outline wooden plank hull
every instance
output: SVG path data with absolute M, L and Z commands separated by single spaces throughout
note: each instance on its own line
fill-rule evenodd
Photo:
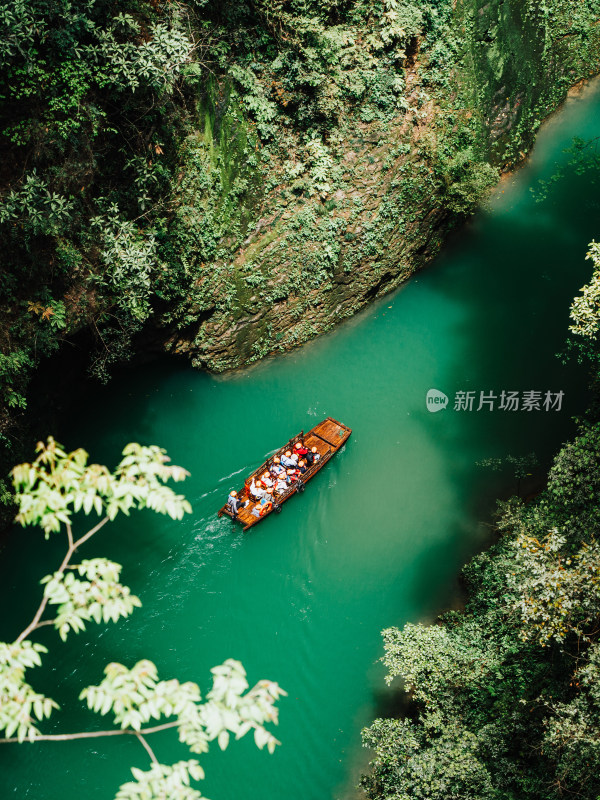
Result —
M 319 460 L 305 472 L 301 479 L 301 485 L 306 484 L 330 459 L 344 444 L 351 434 L 352 430 L 329 416 L 306 434 L 302 432 L 291 439 L 248 477 L 245 482 L 244 487 L 238 492 L 238 496 L 242 499 L 249 497 L 248 488 L 253 478 L 258 480 L 273 462 L 273 457 L 282 455 L 285 451 L 293 449 L 296 442 L 302 441 L 309 450 L 314 446 L 320 456 Z M 281 509 L 282 504 L 297 492 L 297 485 L 293 483 L 288 490 L 276 498 L 277 501 L 269 511 L 258 517 L 252 514 L 252 509 L 255 504 L 252 500 L 247 507 L 240 510 L 235 518 L 244 526 L 242 530 L 246 531 L 264 519 L 269 515 Z M 218 512 L 218 516 L 227 515 L 233 519 L 233 515 L 228 505 L 224 505 Z

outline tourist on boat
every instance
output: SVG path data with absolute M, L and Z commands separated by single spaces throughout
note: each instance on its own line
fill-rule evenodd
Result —
M 305 446 L 303 442 L 297 442 L 295 445 L 295 452 L 299 457 L 303 457 L 306 456 L 309 451 L 308 450 Z
M 273 481 L 270 476 L 270 473 L 266 470 L 261 477 L 261 482 L 265 488 L 272 488 L 273 486 Z
M 259 484 L 255 483 L 254 477 L 249 487 L 250 494 L 254 499 L 258 500 L 262 499 L 266 492 L 266 489 Z
M 275 456 L 272 464 L 270 468 L 271 474 L 278 476 L 285 472 L 285 468 L 281 465 L 279 457 Z
M 266 513 L 271 510 L 273 503 L 273 490 L 273 488 L 266 489 L 265 494 L 261 499 L 259 504 L 261 505 L 262 509 L 262 515 Z
M 302 474 L 304 474 L 307 470 L 307 466 L 305 461 L 304 460 L 300 460 L 298 464 L 298 471 Z
M 289 483 L 287 479 L 287 475 L 284 469 L 284 474 L 278 476 L 274 488 L 277 493 L 280 494 L 284 492 L 288 489 Z
M 288 469 L 292 468 L 295 469 L 297 465 L 298 457 L 289 450 L 285 452 L 285 454 L 281 456 L 281 464 Z
M 238 497 L 236 489 L 231 491 L 227 499 L 227 504 L 231 511 L 234 518 L 236 517 L 240 509 L 248 505 L 248 501 L 244 502 Z
M 262 517 L 272 509 L 273 503 L 273 489 L 265 489 L 263 495 L 258 503 L 256 503 L 251 513 L 257 517 Z
M 305 460 L 309 468 L 320 459 L 320 455 L 317 450 L 316 446 L 313 446 L 310 451 L 306 453 Z

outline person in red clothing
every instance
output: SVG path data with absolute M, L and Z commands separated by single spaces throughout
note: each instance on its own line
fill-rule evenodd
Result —
M 305 446 L 303 442 L 297 442 L 294 447 L 295 453 L 301 458 L 302 458 L 308 453 L 308 449 Z

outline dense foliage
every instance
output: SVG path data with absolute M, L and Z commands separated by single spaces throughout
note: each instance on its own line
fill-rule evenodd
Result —
M 72 563 L 78 550 L 119 514 L 146 508 L 178 520 L 191 510 L 189 502 L 166 484 L 170 480 L 181 481 L 189 474 L 183 468 L 171 465 L 164 451 L 155 446 L 128 445 L 117 468 L 112 472 L 102 465 L 87 463 L 87 453 L 81 449 L 68 453 L 50 437 L 46 445 L 38 443 L 38 457 L 31 463 L 20 464 L 12 470 L 20 525 L 41 527 L 47 536 L 64 535 L 66 554 L 55 572 L 42 578 L 43 596 L 33 619 L 14 641 L 0 643 L 0 732 L 5 732 L 0 744 L 46 741 L 62 741 L 118 735 L 134 735 L 152 761 L 148 771 L 132 767 L 133 780 L 121 785 L 116 800 L 200 800 L 201 792 L 190 784 L 205 777 L 197 758 L 170 764 L 160 763 L 147 739 L 148 735 L 173 728 L 191 754 L 204 754 L 215 739 L 222 750 L 228 746 L 232 734 L 237 740 L 252 731 L 256 745 L 272 753 L 279 742 L 264 726 L 268 722 L 277 722 L 276 700 L 285 693 L 275 682 L 263 680 L 250 690 L 242 664 L 232 659 L 212 669 L 213 684 L 203 701 L 197 683 L 159 679 L 156 664 L 144 658 L 131 667 L 115 662 L 106 665 L 101 683 L 84 688 L 79 695 L 91 711 L 102 715 L 113 714 L 116 729 L 42 734 L 37 726 L 59 708 L 54 700 L 36 691 L 28 681 L 27 671 L 40 666 L 48 648 L 30 638 L 41 627 L 52 626 L 63 639 L 86 628 L 86 623 L 117 622 L 142 604 L 120 580 L 121 566 L 101 556 Z M 99 516 L 99 521 L 81 535 L 75 535 L 82 514 Z
M 399 675 L 411 697 L 413 713 L 409 719 L 378 720 L 364 734 L 364 743 L 376 751 L 371 773 L 361 781 L 369 798 L 490 799 L 552 800 L 572 795 L 593 800 L 600 794 L 600 498 L 600 423 L 593 409 L 581 423 L 577 437 L 562 448 L 550 470 L 547 487 L 532 503 L 514 499 L 501 505 L 498 526 L 500 541 L 464 568 L 470 598 L 464 612 L 447 613 L 436 626 L 408 625 L 402 630 L 393 628 L 383 632 L 388 681 Z M 597 364 L 599 307 L 593 301 L 597 276 L 597 244 L 589 246 L 595 269 L 592 282 L 574 302 L 571 313 L 575 335 L 584 336 L 588 353 Z
M 434 30 L 448 17 L 450 3 L 441 3 L 441 15 L 427 2 L 422 10 L 391 0 L 378 7 L 358 1 L 343 12 L 336 4 L 161 3 L 130 0 L 117 6 L 105 0 L 35 0 L 31 4 L 13 0 L 0 5 L 0 96 L 2 100 L 0 135 L 6 155 L 1 169 L 0 232 L 5 267 L 0 277 L 0 305 L 9 312 L 2 326 L 1 397 L 7 408 L 24 408 L 27 377 L 41 356 L 54 352 L 64 337 L 82 328 L 90 332 L 93 353 L 91 369 L 104 379 L 111 364 L 130 355 L 132 338 L 152 315 L 184 326 L 195 322 L 205 309 L 204 280 L 220 277 L 206 265 L 230 254 L 233 239 L 244 234 L 248 219 L 238 213 L 241 199 L 266 177 L 271 161 L 283 154 L 286 179 L 294 191 L 325 199 L 333 188 L 336 170 L 327 137 L 335 131 L 340 115 L 353 105 L 362 118 L 390 118 L 404 103 L 406 47 L 425 29 Z M 232 302 L 232 289 L 223 278 L 223 302 Z M 326 281 L 326 272 L 313 278 Z
M 0 301 L 10 314 L 3 326 L 3 399 L 10 406 L 24 406 L 22 377 L 39 357 L 56 350 L 63 334 L 89 324 L 104 347 L 104 355 L 96 357 L 95 371 L 103 372 L 105 362 L 115 358 L 148 315 L 150 294 L 167 295 L 173 278 L 164 277 L 149 208 L 165 195 L 170 179 L 168 156 L 174 135 L 177 88 L 189 64 L 193 47 L 184 10 L 172 5 L 163 11 L 149 3 L 128 2 L 115 5 L 101 0 L 35 0 L 31 3 L 9 2 L 0 6 L 0 95 L 2 99 L 1 132 L 5 154 L 2 167 L 1 237 L 5 267 L 0 282 Z

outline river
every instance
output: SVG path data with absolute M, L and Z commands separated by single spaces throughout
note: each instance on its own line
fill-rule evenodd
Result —
M 431 618 L 457 599 L 457 575 L 468 557 L 488 543 L 494 498 L 518 489 L 512 466 L 496 473 L 479 463 L 485 459 L 537 455 L 538 465 L 519 490 L 534 490 L 561 442 L 575 430 L 571 417 L 586 407 L 585 371 L 555 358 L 565 339 L 570 301 L 592 272 L 584 258 L 588 242 L 599 234 L 596 185 L 568 169 L 541 203 L 530 190 L 555 173 L 574 137 L 600 137 L 600 85 L 596 81 L 574 97 L 542 129 L 528 164 L 503 181 L 485 208 L 451 240 L 433 266 L 329 335 L 289 354 L 219 378 L 168 361 L 128 370 L 105 388 L 97 388 L 57 434 L 67 446 L 88 448 L 93 459 L 114 466 L 126 442 L 157 443 L 192 474 L 183 486 L 194 512 L 178 524 L 146 512 L 115 522 L 85 548 L 85 557 L 104 555 L 124 565 L 123 579 L 144 602 L 131 618 L 116 625 L 90 627 L 64 644 L 50 629 L 40 630 L 40 640 L 52 647 L 44 668 L 30 671 L 29 680 L 58 700 L 64 710 L 44 727 L 50 733 L 102 725 L 76 700 L 81 687 L 101 681 L 103 665 L 114 659 L 130 665 L 142 657 L 156 661 L 161 677 L 196 681 L 207 690 L 210 667 L 231 656 L 244 662 L 251 683 L 265 676 L 278 681 L 290 694 L 280 702 L 279 748 L 272 757 L 245 740 L 201 759 L 208 775 L 201 788 L 213 800 L 342 800 L 351 797 L 368 755 L 360 746 L 360 730 L 378 714 L 396 712 L 402 700 L 396 689 L 385 688 L 380 631 L 387 626 Z M 3 747 L 0 757 L 0 796 L 31 800 L 107 800 L 129 776 L 129 764 L 147 768 L 148 758 L 136 740 L 123 739 Z M 329 414 L 354 428 L 349 442 L 303 493 L 248 534 L 215 514 L 227 494 L 264 456 L 302 428 L 306 430 Z M 0 592 L 4 605 L 4 639 L 18 634 L 37 606 L 37 580 L 58 565 L 62 545 L 34 530 L 17 531 L 4 548 Z M 559 408 L 511 411 L 499 408 L 502 392 L 539 392 Z M 169 731 L 152 738 L 159 760 L 177 760 L 187 755 Z M 447 407 L 433 414 L 425 404 L 426 392 L 434 387 L 449 397 Z M 473 410 L 454 410 L 459 392 L 474 392 Z

